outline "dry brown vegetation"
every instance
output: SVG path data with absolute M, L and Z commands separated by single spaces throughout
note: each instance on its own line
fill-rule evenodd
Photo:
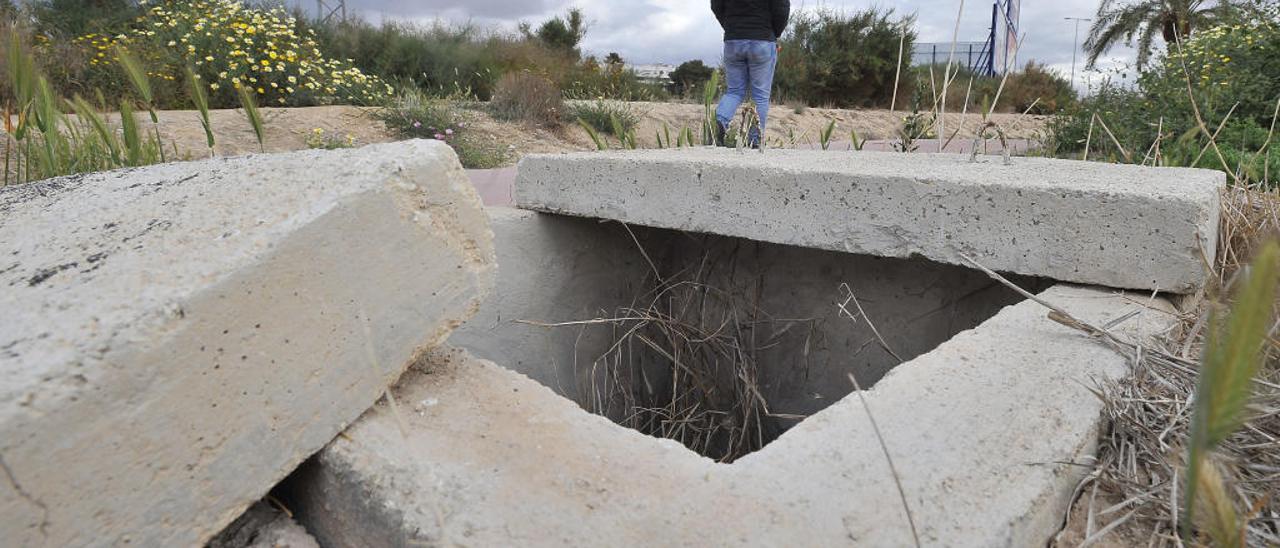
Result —
M 1132 545 L 1181 546 L 1185 543 L 1179 536 L 1185 494 L 1187 447 L 1193 415 L 1194 400 L 1211 311 L 1233 304 L 1230 296 L 1259 243 L 1274 239 L 1280 231 L 1280 194 L 1236 187 L 1224 193 L 1219 242 L 1210 285 L 1197 294 L 1185 298 L 1180 308 L 1184 311 L 1180 328 L 1149 344 L 1118 347 L 1131 359 L 1132 376 L 1097 387 L 1109 425 L 1101 441 L 1097 464 L 1076 492 L 1077 498 L 1065 530 L 1055 543 L 1060 546 L 1093 545 L 1116 546 Z M 1244 522 L 1249 545 L 1280 546 L 1280 416 L 1280 325 L 1273 324 L 1261 374 L 1255 381 L 1255 395 L 1247 424 L 1218 449 L 1219 468 Z

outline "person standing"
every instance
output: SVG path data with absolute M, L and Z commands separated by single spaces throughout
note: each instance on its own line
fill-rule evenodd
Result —
M 738 109 L 749 93 L 756 106 L 759 117 L 759 125 L 749 129 L 748 144 L 754 148 L 760 147 L 760 130 L 766 127 L 773 80 L 779 49 L 777 42 L 788 24 L 790 13 L 790 0 L 711 0 L 711 8 L 724 31 L 724 61 L 727 91 L 719 103 L 716 114 L 718 124 L 717 145 L 724 144 L 724 135 Z

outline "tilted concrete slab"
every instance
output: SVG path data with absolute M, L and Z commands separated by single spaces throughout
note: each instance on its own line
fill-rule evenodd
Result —
M 730 465 L 716 464 L 670 441 L 649 438 L 592 415 L 523 376 L 459 352 L 439 353 L 411 368 L 395 389 L 400 414 L 380 403 L 302 469 L 290 482 L 291 507 L 323 544 L 333 546 L 393 546 L 458 543 L 473 546 L 624 546 L 827 545 L 908 546 L 914 544 L 893 481 L 859 397 L 851 395 L 806 420 L 769 446 Z M 1088 389 L 1096 382 L 1125 374 L 1127 358 L 1084 335 L 1051 321 L 1041 306 L 1026 302 L 1007 308 L 986 323 L 897 368 L 865 394 L 892 452 L 924 546 L 1040 546 L 1056 531 L 1083 466 L 1095 448 L 1103 405 Z M 1042 296 L 1089 321 L 1101 323 L 1127 317 L 1115 330 L 1142 340 L 1174 324 L 1167 301 L 1094 289 L 1056 285 Z
M 1117 165 L 1037 158 L 1017 158 L 1007 167 L 999 158 L 983 157 L 976 163 L 957 155 L 770 150 L 765 154 L 704 148 L 527 156 L 520 164 L 514 199 L 518 206 L 537 210 L 618 220 L 642 225 L 727 235 L 784 244 L 891 257 L 920 255 L 933 260 L 968 266 L 960 257 L 963 252 L 995 270 L 1105 286 L 1187 293 L 1203 285 L 1215 254 L 1220 196 L 1226 175 L 1214 171 Z
M 372 404 L 418 352 L 436 344 L 476 310 L 494 275 L 492 237 L 478 199 L 452 151 L 446 145 L 421 141 L 334 152 L 307 152 L 166 165 L 48 181 L 0 190 L 0 427 L 0 537 L 10 546 L 70 546 L 93 545 L 193 546 L 212 536 Z

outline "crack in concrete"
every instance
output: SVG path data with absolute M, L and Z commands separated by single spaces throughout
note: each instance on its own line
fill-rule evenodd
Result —
M 38 528 L 42 536 L 47 539 L 48 535 L 47 531 L 47 527 L 49 523 L 49 508 L 45 503 L 36 498 L 22 487 L 18 481 L 12 470 L 5 461 L 2 454 L 0 456 L 0 470 L 3 470 L 5 477 L 16 493 L 30 504 L 40 509 L 42 514 L 40 523 Z

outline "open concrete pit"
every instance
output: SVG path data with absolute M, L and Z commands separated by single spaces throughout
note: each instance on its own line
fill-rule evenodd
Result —
M 929 261 L 855 255 L 726 237 L 546 215 L 517 209 L 489 208 L 501 266 L 498 287 L 476 317 L 451 337 L 451 343 L 535 379 L 589 411 L 650 435 L 674 439 L 714 460 L 726 463 L 762 447 L 799 422 L 853 392 L 852 376 L 867 389 L 894 367 L 927 352 L 961 331 L 971 329 L 1022 297 L 978 271 Z M 1015 276 L 1019 284 L 1035 292 L 1049 287 L 1045 280 Z
M 0 270 L 11 289 L 0 303 L 22 313 L 2 323 L 0 402 L 0 533 L 22 545 L 199 544 L 234 546 L 301 540 L 298 524 L 322 546 L 872 545 L 1020 546 L 1042 544 L 1055 532 L 1096 445 L 1102 405 L 1089 388 L 1125 374 L 1129 358 L 1048 317 L 1045 309 L 972 266 L 989 265 L 1029 292 L 1122 336 L 1141 341 L 1172 328 L 1178 317 L 1166 295 L 1199 289 L 1214 242 L 1221 174 L 1019 159 L 1011 166 L 950 156 L 771 151 L 767 156 L 711 150 L 577 154 L 528 158 L 521 164 L 515 208 L 482 209 L 447 146 L 410 144 L 152 168 L 0 192 L 0 241 L 18 264 Z M 67 217 L 80 223 L 71 232 L 43 230 Z M 294 177 L 304 166 L 325 168 L 318 178 Z M 269 490 L 272 496 L 226 528 Z
M 1096 445 L 1102 404 L 1089 389 L 1126 373 L 1128 358 L 1049 317 L 1042 305 L 1023 299 L 965 263 L 990 264 L 1039 297 L 1139 341 L 1174 327 L 1176 312 L 1160 291 L 1192 291 L 1205 282 L 1203 242 L 1214 242 L 1221 175 L 1183 170 L 1108 172 L 1063 161 L 973 165 L 958 157 L 853 155 L 859 160 L 833 163 L 819 153 L 738 154 L 723 151 L 551 155 L 524 160 L 516 190 L 517 205 L 554 214 L 490 208 L 500 268 L 495 292 L 441 351 L 415 364 L 393 391 L 398 405 L 379 404 L 289 480 L 279 493 L 325 545 L 469 544 L 480 545 L 873 545 L 1023 546 L 1045 543 L 1056 530 Z M 1127 207 L 1157 219 L 1145 225 L 1121 222 Z M 1063 280 L 1143 290 L 1062 284 Z M 850 375 L 864 388 L 855 396 Z

